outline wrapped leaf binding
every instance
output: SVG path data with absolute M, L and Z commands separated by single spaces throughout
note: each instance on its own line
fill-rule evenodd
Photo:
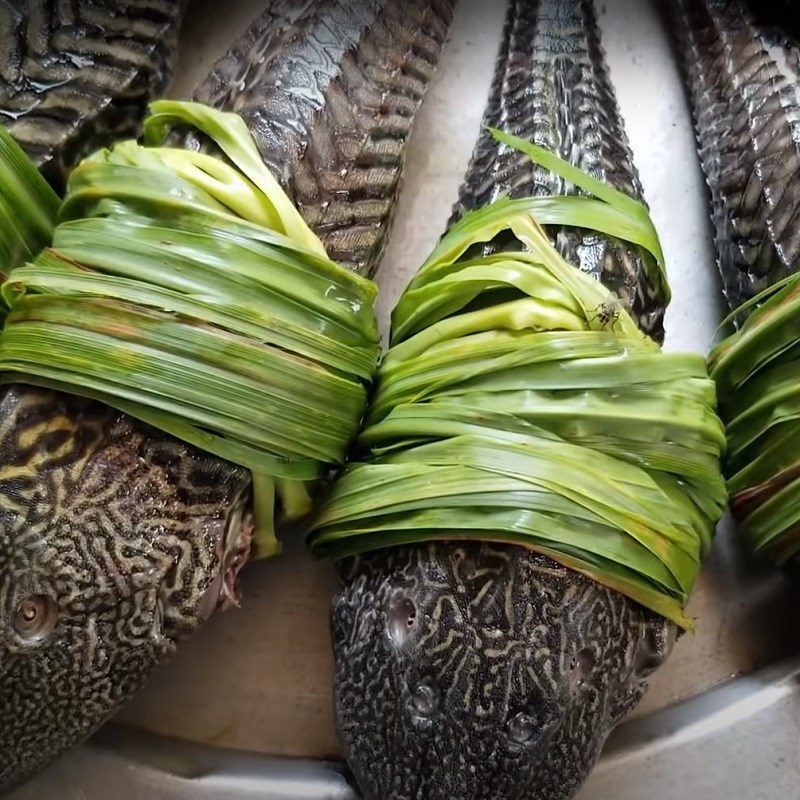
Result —
M 360 423 L 379 351 L 373 308 L 375 284 L 335 264 L 264 165 L 242 119 L 198 104 L 158 101 L 145 127 L 145 147 L 129 141 L 89 157 L 73 171 L 51 247 L 13 272 L 1 291 L 10 312 L 0 342 L 0 368 L 5 382 L 29 382 L 97 399 L 216 455 L 249 468 L 254 473 L 256 544 L 261 556 L 277 551 L 272 516 L 277 498 L 286 516 L 300 516 L 311 507 L 305 485 L 319 476 L 325 465 L 340 463 Z M 162 146 L 170 127 L 176 124 L 193 126 L 212 139 L 228 159 Z
M 739 330 L 720 342 L 709 355 L 709 371 L 717 384 L 720 401 L 720 414 L 726 424 L 727 446 L 725 469 L 732 510 L 752 548 L 782 564 L 800 552 L 800 429 L 795 422 L 800 416 L 800 398 L 797 391 L 800 370 L 797 355 L 800 338 L 800 275 L 794 275 L 780 281 L 733 312 L 723 325 L 753 308 Z
M 792 67 L 793 47 L 778 43 L 799 20 L 795 3 L 749 3 L 742 0 L 672 0 L 672 26 L 680 52 L 697 138 L 701 165 L 709 187 L 718 265 L 730 314 L 719 329 L 739 328 L 713 348 L 707 365 L 717 384 L 720 415 L 726 427 L 727 447 L 724 468 L 732 510 L 747 543 L 756 552 L 797 573 L 800 548 L 800 450 L 798 367 L 800 274 L 800 98 L 796 71 Z M 784 29 L 777 39 L 772 27 L 779 19 Z
M 35 166 L 5 128 L 0 125 L 0 275 L 5 276 L 10 269 L 37 255 L 40 250 L 50 243 L 60 200 L 39 172 Z
M 643 333 L 611 292 L 560 258 L 540 224 L 574 225 L 598 230 L 647 249 L 663 272 L 663 256 L 645 206 L 526 142 L 497 132 L 495 136 L 583 188 L 590 196 L 501 200 L 469 214 L 451 228 L 407 288 L 392 317 L 392 346 L 381 367 L 377 391 L 360 442 L 365 450 L 363 460 L 348 469 L 321 510 L 309 542 L 314 553 L 336 558 L 391 546 L 436 539 L 472 539 L 513 543 L 528 547 L 621 592 L 687 629 L 692 625 L 683 612 L 726 500 L 719 462 L 725 435 L 715 412 L 715 391 L 700 355 L 665 353 Z M 471 256 L 503 231 L 512 233 L 523 250 Z

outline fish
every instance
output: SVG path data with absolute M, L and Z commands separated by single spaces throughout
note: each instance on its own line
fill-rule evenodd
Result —
M 524 29 L 528 17 L 538 13 L 534 3 L 519 3 L 519 13 L 514 20 L 508 19 L 484 123 L 511 131 L 569 159 L 577 166 L 640 200 L 643 192 L 603 58 L 595 19 L 585 26 L 570 3 L 565 4 L 563 16 L 556 7 L 541 9 L 541 20 L 555 26 L 551 35 L 569 49 L 575 36 L 582 51 L 579 58 L 573 49 L 561 54 L 547 39 L 548 33 L 541 24 L 542 51 L 536 51 L 537 43 L 522 40 L 534 29 Z M 556 245 L 563 256 L 615 292 L 643 331 L 661 343 L 664 337 L 663 316 L 669 297 L 653 259 L 615 239 L 560 229 L 555 234 Z M 450 222 L 502 196 L 520 197 L 574 192 L 563 180 L 533 163 L 524 153 L 499 146 L 487 133 L 479 137 Z M 528 68 L 517 68 L 517 61 L 523 59 Z M 589 4 L 585 13 L 593 14 Z
M 195 100 L 238 113 L 245 119 L 267 165 L 277 175 L 309 225 L 318 234 L 331 258 L 369 277 L 379 264 L 393 217 L 405 145 L 414 116 L 427 87 L 451 19 L 453 3 L 448 0 L 394 4 L 379 0 L 334 3 L 304 2 L 309 11 L 296 18 L 298 4 L 292 0 L 275 3 L 216 67 L 195 94 Z M 278 46 L 284 55 L 276 61 L 269 54 Z M 336 38 L 331 36 L 332 21 L 336 26 Z
M 389 548 L 339 561 L 341 585 L 332 608 L 336 719 L 347 761 L 366 800 L 566 800 L 574 795 L 592 768 L 610 731 L 631 711 L 646 691 L 649 676 L 668 658 L 676 638 L 676 627 L 628 598 L 538 554 L 508 543 L 451 541 Z M 510 0 L 493 83 L 483 123 L 534 141 L 640 200 L 642 193 L 605 62 L 594 7 L 590 0 Z M 612 239 L 552 229 L 551 235 L 568 258 L 613 290 L 643 328 L 659 339 L 668 293 L 641 254 Z M 485 132 L 479 136 L 453 216 L 500 197 L 573 191 Z
M 190 446 L 103 404 L 15 383 L 0 395 L 0 704 L 0 792 L 7 790 L 92 733 L 145 683 L 149 674 L 217 610 L 239 602 L 237 574 L 249 557 L 253 528 L 251 475 L 247 470 Z M 248 122 L 259 147 L 311 223 L 338 258 L 368 276 L 376 269 L 389 228 L 410 130 L 446 37 L 452 13 L 451 0 L 311 0 L 301 3 L 272 0 L 196 91 L 223 110 L 237 110 Z M 236 76 L 235 88 L 222 89 L 230 76 Z
M 0 121 L 29 154 L 55 188 L 62 188 L 68 172 L 83 156 L 115 139 L 136 136 L 148 101 L 162 92 L 172 75 L 177 52 L 177 39 L 186 3 L 182 0 L 134 0 L 125 3 L 83 0 L 67 3 L 52 3 L 45 0 L 0 0 Z
M 800 76 L 793 80 L 791 68 L 780 45 L 774 46 L 769 35 L 758 24 L 748 5 L 738 0 L 675 0 L 672 5 L 672 23 L 682 60 L 690 105 L 694 115 L 700 161 L 709 189 L 717 260 L 724 296 L 733 310 L 800 268 Z
M 737 330 L 717 340 L 708 357 L 709 374 L 717 382 L 720 416 L 726 426 L 727 453 L 724 465 L 731 510 L 750 552 L 783 567 L 795 581 L 800 575 L 800 557 L 796 549 L 797 527 L 789 505 L 796 495 L 797 453 L 792 443 L 799 436 L 795 418 L 786 412 L 794 401 L 790 393 L 797 332 L 790 322 L 796 315 L 786 303 L 795 292 L 800 263 L 800 46 L 792 37 L 798 26 L 797 11 L 780 2 L 761 5 L 737 0 L 674 0 L 671 10 L 675 38 L 683 64 L 688 100 L 694 117 L 700 163 L 709 188 L 712 222 L 723 293 L 732 311 L 720 327 L 722 331 L 729 321 Z M 781 320 L 780 314 L 790 321 L 762 329 L 764 322 Z

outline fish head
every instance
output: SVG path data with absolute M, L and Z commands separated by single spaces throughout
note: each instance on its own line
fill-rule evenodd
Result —
M 11 386 L 0 398 L 0 792 L 15 785 L 67 748 L 89 735 L 140 687 L 152 669 L 175 649 L 177 642 L 200 625 L 220 603 L 234 600 L 236 572 L 248 553 L 250 524 L 246 517 L 249 479 L 243 470 L 204 455 L 101 404 L 25 386 Z
M 514 798 L 518 800 L 563 800 L 572 797 L 591 769 L 608 734 L 643 696 L 647 677 L 668 656 L 675 638 L 674 626 L 625 597 L 541 555 L 510 545 L 441 542 L 376 552 L 340 563 L 344 586 L 334 602 L 332 628 L 336 661 L 336 718 L 350 764 L 367 800 L 392 797 L 425 800 L 464 800 L 475 798 Z

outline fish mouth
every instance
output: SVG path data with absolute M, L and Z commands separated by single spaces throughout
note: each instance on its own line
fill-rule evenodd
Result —
M 201 622 L 205 622 L 217 611 L 237 608 L 241 605 L 242 597 L 239 575 L 242 568 L 249 560 L 253 548 L 254 528 L 253 516 L 249 509 L 250 503 L 248 498 L 242 498 L 236 504 L 225 525 L 224 531 L 219 541 L 218 554 L 219 570 L 208 587 L 201 601 L 198 612 Z
M 233 607 L 239 607 L 241 600 L 241 590 L 239 578 L 240 569 L 248 562 L 253 547 L 254 527 L 253 515 L 250 510 L 251 504 L 249 500 L 239 504 L 229 520 L 223 539 L 223 544 L 221 558 L 221 583 L 216 608 L 222 610 Z

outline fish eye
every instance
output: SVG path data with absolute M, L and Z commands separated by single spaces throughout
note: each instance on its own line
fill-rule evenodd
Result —
M 28 641 L 38 641 L 50 633 L 55 626 L 57 615 L 55 605 L 52 600 L 42 595 L 35 595 L 22 600 L 18 605 L 14 614 L 13 623 L 14 630 L 21 639 Z
M 394 644 L 400 646 L 406 644 L 418 620 L 418 612 L 415 603 L 409 597 L 398 597 L 394 602 L 388 613 L 388 629 L 389 635 Z

